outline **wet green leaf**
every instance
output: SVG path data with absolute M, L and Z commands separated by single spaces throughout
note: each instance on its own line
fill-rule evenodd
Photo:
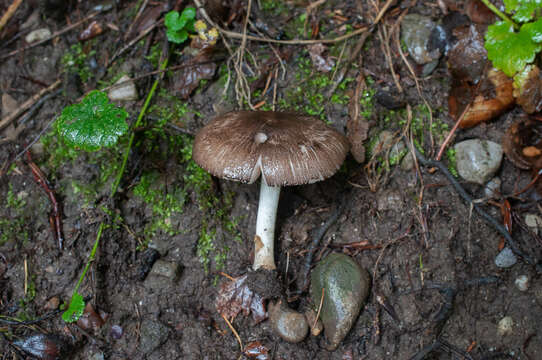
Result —
M 532 35 L 536 34 L 536 30 L 539 25 L 530 27 L 522 26 L 519 32 L 515 32 L 512 23 L 501 21 L 489 26 L 485 38 L 485 47 L 488 52 L 488 58 L 492 61 L 494 66 L 502 71 L 507 75 L 511 77 L 516 73 L 523 70 L 527 64 L 533 62 L 537 53 L 541 50 L 542 46 L 533 41 Z
M 62 319 L 66 322 L 74 322 L 78 320 L 82 315 L 85 307 L 85 303 L 83 297 L 79 293 L 75 292 L 72 296 L 70 304 L 68 308 L 62 315 Z
M 104 92 L 96 91 L 91 91 L 80 103 L 65 107 L 61 115 L 57 118 L 55 126 L 58 133 L 62 140 L 69 146 L 82 149 L 86 151 L 96 151 L 103 147 L 109 147 L 115 145 L 119 137 L 126 133 L 128 126 L 125 120 L 129 114 L 123 109 L 109 103 L 108 97 Z
M 178 44 L 183 43 L 188 37 L 188 31 L 193 31 L 193 27 L 194 21 L 196 14 L 195 8 L 191 7 L 186 7 L 180 15 L 178 11 L 171 11 L 165 15 L 164 23 L 167 29 L 166 34 L 169 41 Z
M 510 13 L 514 12 L 514 15 L 512 17 L 515 21 L 522 22 L 528 22 L 533 18 L 535 11 L 542 8 L 542 2 L 539 0 L 504 0 L 504 2 L 507 12 Z

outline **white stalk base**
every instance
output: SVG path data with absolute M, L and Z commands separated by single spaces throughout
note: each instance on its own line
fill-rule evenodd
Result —
M 262 178 L 261 184 L 259 204 L 256 227 L 254 260 L 253 269 L 256 270 L 263 268 L 267 270 L 273 270 L 277 268 L 274 261 L 274 234 L 277 210 L 280 193 L 280 187 L 276 187 L 268 186 Z

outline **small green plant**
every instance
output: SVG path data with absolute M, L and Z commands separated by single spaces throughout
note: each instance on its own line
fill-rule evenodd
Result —
M 176 44 L 180 44 L 186 41 L 188 37 L 189 32 L 194 32 L 194 21 L 196 14 L 195 8 L 191 7 L 186 7 L 180 15 L 178 11 L 171 11 L 166 14 L 165 18 L 164 23 L 166 27 L 166 34 L 169 41 Z
M 66 72 L 74 74 L 78 74 L 84 84 L 92 77 L 92 73 L 89 66 L 88 67 L 87 59 L 95 54 L 95 50 L 91 50 L 88 54 L 83 51 L 82 45 L 79 43 L 71 46 L 69 51 L 62 57 L 61 62 Z
M 75 104 L 64 108 L 60 116 L 55 123 L 55 127 L 61 139 L 69 146 L 87 151 L 95 151 L 105 147 L 109 147 L 115 144 L 120 136 L 126 133 L 128 126 L 125 120 L 129 114 L 123 109 L 109 103 L 107 95 L 103 92 L 97 91 L 91 91 L 79 104 Z
M 492 62 L 495 67 L 501 70 L 508 76 L 512 77 L 524 70 L 527 65 L 533 63 L 537 54 L 542 50 L 542 18 L 535 19 L 535 14 L 542 9 L 542 2 L 535 0 L 504 0 L 506 11 L 511 17 L 501 12 L 487 0 L 482 0 L 486 6 L 503 20 L 489 26 L 485 36 L 485 47 L 488 52 L 488 57 Z

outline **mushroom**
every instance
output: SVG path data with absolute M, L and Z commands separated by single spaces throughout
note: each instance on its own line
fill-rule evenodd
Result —
M 349 148 L 348 139 L 316 118 L 295 113 L 282 112 L 238 111 L 218 116 L 197 133 L 193 147 L 193 158 L 196 163 L 213 175 L 225 179 L 252 183 L 262 176 L 255 237 L 254 270 L 261 268 L 272 270 L 276 269 L 274 258 L 274 232 L 276 215 L 281 186 L 308 184 L 323 180 L 331 176 L 337 171 L 344 160 Z

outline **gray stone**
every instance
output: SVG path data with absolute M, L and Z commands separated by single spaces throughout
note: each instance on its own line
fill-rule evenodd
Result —
M 486 185 L 485 189 L 484 190 L 485 196 L 488 198 L 495 198 L 499 196 L 500 194 L 501 187 L 502 181 L 499 177 L 495 177 L 489 181 Z
M 368 295 L 371 282 L 368 272 L 362 268 L 350 257 L 340 253 L 331 253 L 314 268 L 311 274 L 310 294 L 313 304 L 319 307 L 323 291 L 324 295 L 320 314 L 324 327 L 324 332 L 328 343 L 327 348 L 331 351 L 336 349 L 348 333 L 356 320 Z
M 414 167 L 414 159 L 411 152 L 408 152 L 404 157 L 401 162 L 401 164 L 400 166 L 403 171 L 409 171 L 413 169 Z
M 474 139 L 461 142 L 455 145 L 457 166 L 458 173 L 465 180 L 482 185 L 488 181 L 493 176 L 500 166 L 503 155 L 503 151 L 501 145 L 490 141 L 477 139 Z
M 507 316 L 500 320 L 498 324 L 497 331 L 500 336 L 506 336 L 512 334 L 514 325 L 514 322 L 512 318 L 513 317 Z
M 131 78 L 126 75 L 124 75 L 116 82 L 114 87 L 111 88 L 108 93 L 108 96 L 111 101 L 133 101 L 138 99 L 137 90 L 135 84 L 131 79 Z
M 526 275 L 521 275 L 517 277 L 515 281 L 515 284 L 518 289 L 518 290 L 523 291 L 523 292 L 528 290 L 530 284 L 529 283 L 529 277 Z
M 509 247 L 506 247 L 496 256 L 495 261 L 495 265 L 500 268 L 507 268 L 511 267 L 517 263 L 517 258 L 513 252 Z
M 151 270 L 149 275 L 156 275 L 160 276 L 165 277 L 171 280 L 175 280 L 179 273 L 180 269 L 179 264 L 174 262 L 170 262 L 159 259 L 154 264 Z
M 159 322 L 150 320 L 144 320 L 141 325 L 140 334 L 140 351 L 144 354 L 149 354 L 157 348 L 167 340 L 169 332 L 169 328 Z
M 410 55 L 416 63 L 421 65 L 433 62 L 439 58 L 441 54 L 439 50 L 429 52 L 428 49 L 429 39 L 432 32 L 436 25 L 430 18 L 417 14 L 407 14 L 401 23 L 401 35 L 403 43 L 405 44 Z M 429 68 L 425 72 L 433 71 L 435 65 L 432 65 L 433 69 Z
M 307 335 L 309 327 L 306 319 L 304 315 L 288 308 L 282 299 L 275 303 L 269 302 L 269 317 L 273 330 L 284 340 L 291 343 L 297 343 L 303 340 Z
M 25 38 L 26 42 L 30 44 L 31 43 L 41 41 L 47 39 L 52 35 L 50 30 L 47 28 L 41 28 L 43 29 L 38 29 L 30 32 Z
M 542 227 L 542 218 L 537 215 L 533 214 L 528 214 L 526 215 L 525 216 L 525 223 L 530 229 L 534 233 L 538 235 L 539 231 Z

